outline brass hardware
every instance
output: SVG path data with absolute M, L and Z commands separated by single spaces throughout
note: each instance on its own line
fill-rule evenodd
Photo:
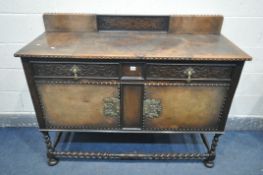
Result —
M 144 99 L 143 110 L 143 115 L 148 118 L 158 118 L 160 115 L 162 110 L 161 101 L 156 99 L 146 99 L 145 101 Z
M 80 69 L 77 65 L 73 65 L 71 69 L 70 70 L 73 74 L 74 75 L 74 79 L 76 80 L 80 77 L 78 77 L 78 73 L 80 70 Z
M 114 97 L 108 97 L 103 100 L 104 102 L 103 111 L 105 116 L 112 117 L 119 117 L 120 115 L 120 100 L 118 98 Z
M 195 73 L 194 69 L 191 67 L 187 68 L 184 72 L 184 74 L 188 75 L 187 76 L 187 81 L 186 79 L 187 83 L 190 83 L 192 78 L 192 74 Z

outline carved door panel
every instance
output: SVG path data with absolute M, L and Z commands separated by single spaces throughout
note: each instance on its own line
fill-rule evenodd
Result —
M 227 96 L 228 84 L 218 84 L 214 85 L 210 84 L 186 84 L 168 83 L 170 84 L 154 86 L 156 85 L 145 85 L 145 91 L 144 110 L 143 114 L 144 122 L 144 129 L 165 130 L 178 130 L 201 131 L 199 130 L 208 131 L 213 131 L 217 130 L 219 124 L 222 117 L 222 112 L 224 108 L 224 104 Z
M 46 123 L 47 128 L 78 129 L 82 129 L 86 128 L 93 129 L 113 129 L 119 127 L 120 117 L 120 107 L 119 88 L 119 84 L 113 84 L 109 82 L 92 82 L 76 83 L 72 82 L 68 83 L 56 81 L 51 81 L 48 83 L 44 83 L 38 82 L 37 85 L 38 91 L 40 98 L 43 112 Z

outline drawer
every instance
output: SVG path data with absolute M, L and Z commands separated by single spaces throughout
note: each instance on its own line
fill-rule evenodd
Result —
M 147 64 L 146 73 L 146 78 L 149 80 L 174 80 L 172 79 L 179 80 L 184 80 L 188 81 L 195 80 L 230 80 L 232 76 L 232 73 L 234 69 L 235 64 L 227 64 L 229 65 L 221 64 Z
M 69 62 L 33 62 L 32 65 L 34 76 L 36 77 L 53 78 L 51 77 L 58 78 L 73 78 L 77 79 L 79 78 L 100 79 L 119 79 L 119 64 L 117 63 L 97 63 Z
M 143 64 L 135 63 L 123 63 L 122 66 L 121 71 L 122 69 L 121 75 L 121 79 L 126 80 L 142 80 L 144 79 L 143 70 Z

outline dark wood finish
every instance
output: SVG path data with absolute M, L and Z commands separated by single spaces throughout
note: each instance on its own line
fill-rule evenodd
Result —
M 69 62 L 32 62 L 33 63 L 32 65 L 35 77 L 47 78 L 50 77 L 59 77 L 72 78 L 74 75 L 72 68 L 76 67 L 78 69 L 76 73 L 77 77 L 79 78 L 100 79 L 104 79 L 108 78 L 113 79 L 118 79 L 120 75 L 119 74 L 119 64 L 111 63 L 83 63 L 73 62 L 75 63 Z
M 209 156 L 209 154 L 205 153 L 118 153 L 98 152 L 73 152 L 65 151 L 63 152 L 52 152 L 53 156 L 55 156 L 61 158 L 71 158 L 100 159 L 104 160 L 107 159 L 127 160 L 179 160 L 177 159 L 182 160 L 188 159 L 193 160 L 206 160 Z
M 214 166 L 215 152 L 219 137 L 223 132 L 233 97 L 240 77 L 244 62 L 252 58 L 220 34 L 223 18 L 222 16 L 152 16 L 101 16 L 78 14 L 45 14 L 44 19 L 46 32 L 16 53 L 15 56 L 22 57 L 22 61 L 40 129 L 43 133 L 47 148 L 48 165 L 55 165 L 58 157 L 117 159 L 202 159 L 207 167 Z M 134 153 L 130 154 L 122 153 L 59 152 L 55 150 L 58 140 L 53 145 L 48 134 L 49 131 L 121 133 L 201 133 L 202 140 L 207 149 L 207 153 Z M 216 133 L 210 147 L 203 133 Z
M 178 15 L 180 16 L 172 16 L 170 19 L 169 32 L 179 34 L 220 34 L 222 25 L 223 23 L 223 16 L 202 16 L 188 15 L 182 16 Z
M 32 70 L 32 66 L 27 59 L 21 58 L 24 71 L 27 81 L 28 86 L 31 96 L 31 97 L 36 115 L 39 127 L 40 128 L 46 128 L 45 122 L 43 114 L 41 107 L 41 103 L 38 94 L 35 82 L 34 81 L 33 75 L 34 75 Z
M 122 105 L 122 119 L 123 119 L 122 123 L 122 127 L 125 128 L 136 128 L 140 129 L 141 127 L 142 108 L 142 104 L 143 92 L 142 86 L 138 85 L 122 85 L 123 107 Z
M 96 18 L 96 16 L 94 15 L 80 14 L 54 14 L 50 13 L 52 14 L 44 14 L 43 17 L 45 28 L 46 32 L 92 32 L 97 31 Z
M 98 30 L 137 30 L 144 31 L 142 30 L 149 31 L 166 31 L 168 30 L 169 22 L 169 16 L 154 16 L 156 17 L 150 16 L 114 16 L 101 15 L 97 16 L 97 22 Z
M 181 35 L 169 34 L 161 32 L 129 32 L 125 31 L 121 32 L 116 32 L 95 32 L 77 33 L 69 32 L 65 33 L 61 32 L 50 32 L 42 34 L 42 35 L 25 47 L 16 53 L 15 56 L 21 57 L 56 58 L 69 58 L 92 59 L 115 59 L 122 60 L 120 59 L 139 60 L 143 59 L 146 60 L 198 60 L 205 61 L 209 60 L 216 61 L 240 61 L 249 60 L 252 58 L 242 51 L 222 35 Z
M 186 70 L 190 68 L 192 68 L 193 72 L 191 76 L 192 81 L 193 80 L 216 80 L 218 79 L 229 80 L 231 79 L 233 70 L 234 70 L 235 64 L 228 64 L 230 65 L 224 64 L 173 64 L 175 65 L 169 64 L 147 64 L 146 75 L 147 79 L 150 80 L 155 80 L 153 79 L 161 80 L 182 79 L 186 79 L 187 75 Z
M 43 131 L 42 133 L 46 144 L 47 153 L 48 163 L 49 166 L 53 166 L 57 164 L 58 163 L 58 159 L 56 157 L 53 153 L 55 151 L 55 147 L 53 145 L 49 135 L 48 132 Z
M 228 97 L 226 100 L 225 108 L 223 112 L 222 110 L 222 115 L 224 116 L 228 116 L 228 112 L 229 113 L 233 98 L 237 87 L 240 77 L 244 64 L 244 62 L 238 62 L 236 66 L 233 74 L 232 75 L 232 82 L 229 90 Z M 227 117 L 223 117 L 222 119 L 222 123 L 219 127 L 220 130 L 224 130 L 225 128 L 226 123 L 227 119 Z
M 127 64 L 122 64 L 122 76 L 125 80 L 125 78 L 129 78 L 130 76 L 130 78 L 139 79 L 143 79 L 143 65 L 141 64 L 135 64 L 129 63 Z
M 221 134 L 215 134 L 212 141 L 211 148 L 208 150 L 209 156 L 208 158 L 204 160 L 204 163 L 206 167 L 211 168 L 214 166 L 214 161 L 216 157 L 216 148 L 219 141 L 219 136 L 220 138 Z

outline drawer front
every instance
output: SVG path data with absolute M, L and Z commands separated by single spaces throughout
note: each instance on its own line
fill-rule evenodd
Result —
M 85 81 L 79 82 L 70 81 L 52 80 L 37 80 L 36 83 L 39 96 L 41 102 L 41 106 L 43 114 L 46 124 L 46 128 L 57 129 L 115 129 L 119 128 L 120 120 L 120 104 L 119 85 L 118 83 L 102 81 L 100 82 Z
M 66 63 L 60 62 L 54 62 L 50 63 L 46 62 L 41 63 L 35 62 L 32 65 L 35 78 L 36 77 L 50 77 L 71 78 L 75 78 L 104 79 L 118 79 L 119 77 L 119 64 L 115 63 L 81 63 L 75 62 L 77 63 L 65 62 Z
M 134 80 L 142 80 L 144 79 L 143 70 L 143 64 L 135 63 L 123 63 L 121 67 L 122 67 L 122 70 L 121 79 Z
M 217 131 L 221 123 L 223 117 L 222 114 L 227 97 L 229 86 L 228 84 L 219 84 L 215 85 L 207 84 L 194 84 L 188 85 L 184 83 L 167 83 L 156 85 L 152 83 L 145 85 L 145 97 L 143 110 L 144 130 L 168 130 L 191 131 Z
M 205 64 L 207 65 L 189 64 L 172 64 L 174 65 L 166 64 L 147 64 L 146 75 L 147 79 L 150 80 L 170 80 L 174 79 L 187 80 L 188 78 L 188 81 L 195 80 L 215 80 L 217 79 L 230 80 L 233 72 L 234 65 L 213 65 Z

